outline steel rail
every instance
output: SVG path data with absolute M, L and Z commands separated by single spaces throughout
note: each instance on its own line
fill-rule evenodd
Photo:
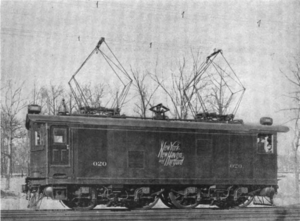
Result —
M 96 220 L 143 220 L 141 221 L 150 220 L 298 220 L 300 216 L 300 207 L 294 207 L 290 208 L 286 207 L 270 207 L 268 208 L 262 207 L 260 208 L 254 208 L 232 209 L 227 210 L 213 209 L 201 209 L 203 208 L 188 210 L 159 209 L 145 210 L 134 210 L 130 211 L 125 209 L 121 211 L 120 209 L 99 209 L 88 211 L 57 210 L 41 210 L 37 211 L 29 210 L 21 210 L 1 211 L 1 220 L 20 220 L 24 221 L 31 220 L 33 221 L 38 220 L 48 221 L 67 220 L 87 220 L 91 221 Z

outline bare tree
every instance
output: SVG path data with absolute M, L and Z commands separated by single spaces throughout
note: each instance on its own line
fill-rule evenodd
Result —
M 52 115 L 56 115 L 58 113 L 60 104 L 61 104 L 61 100 L 63 99 L 63 95 L 64 91 L 61 85 L 57 86 L 51 84 L 49 89 L 48 89 L 45 91 L 46 97 L 48 114 Z
M 135 105 L 135 109 L 134 111 L 142 118 L 146 118 L 149 107 L 151 105 L 150 102 L 151 101 L 153 96 L 157 90 L 159 86 L 157 85 L 154 90 L 150 91 L 149 80 L 150 74 L 151 73 L 147 72 L 142 73 L 137 70 L 133 71 L 131 68 L 131 72 L 133 77 L 133 84 L 136 90 L 136 91 L 138 97 L 138 101 Z
M 34 99 L 34 104 L 39 104 L 42 108 L 42 114 L 52 115 L 56 115 L 58 113 L 60 105 L 64 95 L 64 90 L 61 85 L 57 86 L 50 84 L 50 86 L 41 86 L 38 90 L 34 89 L 33 95 Z
M 14 159 L 12 162 L 12 171 L 16 172 L 17 173 L 22 173 L 23 174 L 28 172 L 28 168 L 29 162 L 30 156 L 29 158 L 30 151 L 29 138 L 28 138 L 26 129 L 23 127 L 20 132 L 21 136 L 14 142 L 14 147 L 12 151 L 12 158 Z M 25 124 L 24 122 L 23 126 Z
M 92 108 L 93 107 L 99 107 L 104 105 L 103 102 L 103 101 L 104 96 L 105 98 L 107 86 L 106 88 L 105 84 L 99 84 L 92 87 L 91 84 L 85 84 L 82 88 L 83 93 L 86 99 Z
M 34 89 L 33 94 L 34 99 L 34 104 L 39 104 L 42 108 L 42 114 L 51 115 L 55 115 L 59 113 L 62 109 L 62 100 L 64 99 L 67 111 L 70 113 L 79 113 L 79 108 L 75 98 L 73 94 L 68 90 L 64 88 L 60 85 L 54 85 L 50 84 L 49 86 L 42 86 L 38 89 Z M 103 99 L 107 93 L 107 86 L 103 84 L 96 85 L 91 87 L 91 84 L 85 84 L 82 88 L 82 92 L 90 107 L 99 107 L 104 104 Z
M 291 144 L 292 149 L 294 157 L 294 167 L 295 181 L 296 195 L 298 199 L 298 203 L 299 201 L 300 196 L 299 187 L 299 163 L 298 154 L 300 143 L 300 64 L 295 58 L 295 67 L 292 71 L 291 69 L 288 74 L 284 73 L 283 73 L 287 79 L 291 84 L 293 91 L 289 94 L 287 95 L 293 102 L 291 107 L 282 110 L 292 112 L 292 116 L 290 120 L 288 121 L 293 122 L 292 132 L 293 130 L 293 138 Z
M 187 119 L 189 113 L 189 109 L 191 102 L 195 96 L 197 92 L 203 88 L 205 84 L 201 84 L 196 85 L 196 84 L 191 85 L 191 83 L 197 77 L 198 81 L 200 81 L 202 73 L 200 73 L 201 67 L 199 64 L 199 59 L 200 55 L 199 51 L 195 56 L 192 51 L 192 64 L 189 68 L 185 57 L 183 57 L 182 61 L 178 63 L 177 71 L 171 71 L 170 81 L 166 82 L 166 79 L 162 79 L 158 77 L 156 72 L 152 77 L 152 78 L 166 94 L 170 99 L 173 106 L 171 109 L 175 118 L 180 119 Z M 194 99 L 193 105 L 197 108 L 198 103 L 196 99 Z M 186 90 L 188 87 L 192 88 L 187 95 Z
M 70 114 L 79 112 L 78 105 L 77 107 L 76 101 L 73 94 L 69 91 L 70 92 L 66 92 L 64 95 L 65 101 L 67 108 L 67 110 Z
M 22 138 L 27 135 L 25 134 L 23 128 L 24 126 L 23 121 L 19 120 L 18 116 L 21 111 L 26 105 L 26 101 L 22 97 L 22 90 L 24 85 L 24 81 L 22 84 L 15 86 L 11 80 L 6 83 L 6 87 L 3 88 L 3 94 L 1 106 L 1 143 L 2 141 L 1 150 L 1 158 L 5 156 L 5 160 L 1 160 L 1 163 L 6 163 L 6 165 L 1 165 L 1 167 L 6 166 L 6 177 L 7 175 L 6 189 L 9 189 L 10 185 L 10 179 L 12 171 L 13 153 L 13 149 L 15 145 L 15 140 Z
M 30 104 L 36 104 L 42 107 L 42 114 L 46 114 L 47 112 L 47 88 L 45 86 L 39 87 L 36 86 L 36 82 L 34 85 L 34 88 L 32 92 L 32 102 L 30 98 Z

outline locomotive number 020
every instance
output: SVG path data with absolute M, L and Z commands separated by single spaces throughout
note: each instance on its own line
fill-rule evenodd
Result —
M 93 166 L 104 167 L 108 166 L 107 165 L 107 162 L 103 161 L 94 161 L 93 164 Z
M 240 169 L 243 168 L 242 164 L 230 164 L 230 168 Z

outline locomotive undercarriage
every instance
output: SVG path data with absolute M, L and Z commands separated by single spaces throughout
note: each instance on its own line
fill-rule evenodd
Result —
M 76 210 L 88 210 L 92 209 L 98 205 L 104 205 L 107 207 L 126 207 L 130 209 L 149 209 L 156 205 L 159 199 L 169 208 L 186 209 L 191 209 L 196 207 L 200 204 L 204 204 L 215 205 L 222 209 L 236 207 L 246 207 L 252 202 L 255 197 L 258 199 L 253 201 L 261 205 L 274 205 L 272 200 L 277 188 L 272 186 L 230 186 L 226 185 L 222 186 L 218 185 L 206 186 L 131 186 L 116 185 L 102 186 L 95 185 L 91 186 L 69 185 L 59 186 L 32 186 L 28 189 L 27 196 L 29 203 L 28 207 L 38 209 L 41 201 L 43 197 L 49 197 L 55 200 L 59 200 L 67 207 Z

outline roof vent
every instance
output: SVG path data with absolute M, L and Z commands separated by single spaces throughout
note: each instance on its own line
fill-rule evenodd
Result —
M 273 119 L 269 117 L 262 117 L 260 120 L 260 124 L 262 125 L 266 125 L 271 126 L 273 123 Z
M 30 104 L 32 105 L 28 105 L 28 114 L 37 114 L 41 113 L 41 106 L 34 104 Z

